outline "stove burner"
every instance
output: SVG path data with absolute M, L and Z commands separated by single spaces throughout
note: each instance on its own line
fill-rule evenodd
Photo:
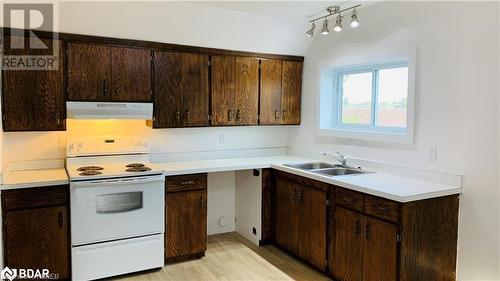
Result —
M 140 166 L 138 167 L 131 167 L 127 169 L 126 168 L 126 172 L 142 172 L 151 171 L 151 168 L 144 166 Z
M 98 166 L 82 166 L 84 167 L 80 167 L 76 170 L 79 171 L 94 171 L 103 170 L 103 168 Z
M 97 170 L 86 170 L 78 174 L 81 176 L 90 176 L 102 174 L 103 173 Z
M 128 168 L 136 168 L 145 167 L 145 165 L 141 163 L 132 163 L 125 166 Z

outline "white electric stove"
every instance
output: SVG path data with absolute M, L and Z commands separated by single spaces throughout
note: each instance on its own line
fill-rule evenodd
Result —
M 140 138 L 100 137 L 68 140 L 66 157 L 66 167 L 70 180 L 71 233 L 72 251 L 72 280 L 92 280 L 164 266 L 164 207 L 165 197 L 164 184 L 165 178 L 164 171 L 149 162 L 149 149 L 148 142 Z

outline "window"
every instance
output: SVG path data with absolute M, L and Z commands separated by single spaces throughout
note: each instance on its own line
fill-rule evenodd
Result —
M 404 58 L 380 63 L 326 68 L 322 69 L 319 108 L 319 126 L 320 132 L 335 136 L 382 141 L 399 142 L 411 142 L 413 131 L 413 80 L 410 75 L 413 71 L 408 59 Z

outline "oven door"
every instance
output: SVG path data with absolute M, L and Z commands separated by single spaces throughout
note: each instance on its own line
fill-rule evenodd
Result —
M 164 232 L 164 184 L 165 178 L 163 174 L 155 176 L 150 176 L 75 182 L 70 182 L 71 218 L 71 233 L 72 245 L 75 246 L 134 237 L 162 233 Z

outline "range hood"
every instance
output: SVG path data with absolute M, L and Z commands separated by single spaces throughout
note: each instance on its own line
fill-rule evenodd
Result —
M 145 120 L 152 119 L 153 111 L 153 103 L 131 103 L 109 102 L 66 102 L 67 114 L 67 119 L 141 119 Z

